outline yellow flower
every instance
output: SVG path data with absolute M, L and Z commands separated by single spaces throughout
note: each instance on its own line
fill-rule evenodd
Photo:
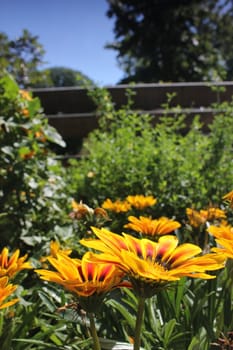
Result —
M 103 253 L 91 256 L 93 260 L 116 264 L 130 279 L 137 294 L 144 297 L 149 297 L 156 293 L 158 289 L 163 287 L 170 282 L 178 280 L 183 277 L 188 276 L 188 277 L 209 279 L 216 277 L 205 272 L 219 269 L 224 267 L 225 257 L 215 253 L 200 255 L 202 251 L 201 248 L 193 244 L 186 243 L 179 246 L 177 237 L 169 235 L 161 236 L 157 243 L 147 239 L 138 239 L 124 233 L 120 236 L 105 229 L 100 229 L 93 227 L 93 231 L 99 239 L 93 240 L 80 240 L 81 244 L 100 251 Z
M 230 207 L 233 208 L 233 190 L 231 191 L 225 195 L 223 196 L 223 200 L 224 200 L 229 203 Z
M 199 227 L 207 222 L 216 220 L 217 219 L 225 219 L 226 217 L 225 211 L 218 208 L 211 207 L 206 210 L 203 210 L 197 211 L 193 209 L 189 208 L 186 209 L 186 213 L 187 215 L 191 226 L 198 228 Z
M 130 210 L 131 208 L 131 204 L 126 201 L 123 201 L 117 200 L 114 202 L 112 202 L 109 198 L 107 199 L 106 199 L 102 205 L 102 208 L 118 213 L 122 212 L 126 212 Z
M 128 219 L 131 222 L 123 226 L 126 228 L 128 228 L 148 236 L 153 237 L 157 235 L 162 235 L 170 233 L 180 227 L 181 225 L 179 222 L 169 219 L 165 217 L 162 217 L 158 219 L 153 219 L 150 217 L 146 217 L 140 216 L 139 219 L 133 216 L 129 216 Z
M 32 99 L 32 98 L 29 92 L 25 90 L 19 90 L 19 92 L 22 98 L 28 101 L 31 101 Z
M 157 199 L 152 196 L 136 195 L 129 195 L 126 199 L 131 205 L 133 207 L 137 209 L 142 210 L 148 207 L 155 205 L 157 201 Z
M 94 210 L 85 204 L 81 203 L 83 202 L 78 203 L 74 200 L 72 200 L 71 206 L 72 204 L 73 212 L 69 215 L 73 218 L 81 219 L 88 215 L 92 215 L 94 214 Z
M 209 226 L 208 231 L 208 232 L 216 238 L 216 242 L 222 247 L 212 248 L 213 251 L 225 254 L 225 256 L 231 259 L 233 259 L 233 229 L 230 225 L 226 226 L 222 225 L 218 227 L 214 226 Z
M 72 250 L 70 249 L 60 249 L 60 243 L 57 241 L 52 241 L 51 240 L 50 245 L 51 256 L 56 257 L 58 253 L 63 254 L 69 256 L 71 254 Z
M 2 309 L 12 305 L 19 301 L 18 297 L 7 302 L 4 302 L 6 298 L 7 298 L 17 289 L 17 285 L 8 284 L 8 277 L 6 276 L 2 277 L 0 277 L 0 309 Z
M 30 263 L 31 262 L 26 262 L 26 260 L 28 256 L 27 254 L 21 257 L 19 257 L 20 253 L 20 251 L 18 248 L 9 258 L 9 252 L 7 248 L 5 246 L 2 251 L 0 255 L 0 276 L 7 276 L 11 278 L 12 277 L 18 272 L 25 269 L 31 269 L 32 267 Z
M 35 271 L 40 275 L 41 279 L 62 285 L 65 289 L 75 294 L 81 301 L 83 307 L 87 312 L 91 305 L 91 309 L 98 306 L 93 304 L 98 303 L 103 299 L 106 294 L 113 289 L 120 286 L 125 286 L 125 284 L 121 282 L 125 274 L 114 265 L 110 263 L 101 263 L 97 264 L 91 261 L 91 253 L 87 252 L 82 259 L 75 259 L 63 254 L 57 253 L 55 257 L 48 257 L 48 260 L 56 271 L 41 269 Z
M 61 254 L 63 254 L 69 256 L 71 254 L 72 250 L 70 249 L 60 249 L 60 243 L 57 241 L 51 241 L 50 244 L 50 256 L 52 257 L 56 257 L 58 253 Z M 47 260 L 49 256 L 45 256 L 47 257 L 43 257 L 39 260 L 42 262 L 46 261 Z

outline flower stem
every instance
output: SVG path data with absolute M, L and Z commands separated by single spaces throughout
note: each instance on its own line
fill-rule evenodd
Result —
M 134 346 L 134 350 L 140 350 L 141 336 L 141 330 L 143 321 L 144 311 L 145 302 L 145 298 L 141 297 L 139 297 L 138 302 L 138 306 L 136 322 L 135 331 Z
M 101 350 L 99 339 L 97 335 L 95 324 L 94 314 L 93 313 L 89 313 L 88 316 L 89 316 L 90 324 L 90 328 L 93 341 L 93 350 Z

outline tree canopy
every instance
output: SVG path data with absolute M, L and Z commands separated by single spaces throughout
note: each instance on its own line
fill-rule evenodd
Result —
M 43 64 L 43 57 L 45 52 L 42 45 L 38 42 L 38 36 L 34 36 L 27 30 L 23 30 L 23 34 L 14 40 L 9 39 L 9 37 L 4 33 L 0 32 L 0 73 L 2 74 L 4 70 L 9 72 L 13 76 L 20 87 L 26 88 L 31 86 L 39 81 L 42 77 L 39 71 L 39 67 Z
M 106 47 L 116 50 L 119 63 L 125 73 L 125 77 L 120 83 L 136 82 L 187 81 L 232 80 L 233 74 L 233 2 L 229 0 L 108 0 L 109 6 L 107 16 L 114 19 L 114 26 L 115 40 Z
M 70 68 L 62 67 L 54 67 L 43 69 L 40 68 L 45 64 L 44 59 L 45 50 L 39 42 L 38 37 L 33 35 L 27 30 L 23 30 L 22 34 L 14 40 L 10 39 L 5 33 L 0 32 L 0 75 L 4 75 L 7 71 L 12 75 L 21 88 L 46 87 L 80 86 L 86 83 L 93 83 L 91 79 L 79 71 Z
M 87 83 L 88 84 L 93 84 L 92 80 L 82 73 L 80 71 L 65 67 L 60 67 L 55 66 L 57 67 L 51 67 L 46 69 L 41 72 L 45 78 L 33 86 L 36 87 L 65 87 L 78 86 L 82 86 Z

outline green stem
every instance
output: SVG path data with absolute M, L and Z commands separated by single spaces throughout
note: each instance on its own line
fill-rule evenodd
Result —
M 89 313 L 88 316 L 89 316 L 90 324 L 90 328 L 93 341 L 93 350 L 101 350 L 99 339 L 97 335 L 95 324 L 94 314 L 93 313 Z
M 138 306 L 136 322 L 135 331 L 134 346 L 134 350 L 140 350 L 141 336 L 141 332 L 143 320 L 144 313 L 145 299 L 146 298 L 140 297 L 139 296 L 138 302 Z

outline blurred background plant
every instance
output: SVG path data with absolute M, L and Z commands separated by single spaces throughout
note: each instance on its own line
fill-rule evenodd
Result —
M 0 213 L 1 245 L 17 246 L 26 251 L 30 249 L 30 254 L 34 253 L 55 235 L 55 227 L 68 223 L 69 202 L 66 184 L 64 178 L 65 170 L 55 158 L 55 154 L 52 150 L 52 145 L 55 144 L 64 147 L 64 143 L 60 135 L 49 125 L 47 120 L 44 116 L 38 99 L 31 96 L 28 92 L 21 90 L 10 76 L 6 74 L 0 81 L 0 109 L 1 113 L 0 122 L 1 131 L 0 136 L 0 147 L 1 151 L 0 160 Z
M 82 200 L 90 205 L 100 205 L 108 198 L 113 201 L 122 200 L 129 194 L 144 194 L 159 197 L 158 206 L 152 214 L 157 217 L 165 215 L 171 218 L 175 217 L 178 221 L 184 220 L 183 214 L 187 207 L 191 207 L 195 204 L 197 210 L 204 208 L 211 204 L 215 206 L 222 205 L 221 198 L 232 186 L 233 171 L 232 164 L 232 147 L 233 119 L 232 112 L 233 102 L 229 102 L 218 105 L 213 122 L 208 125 L 208 132 L 203 132 L 202 125 L 197 115 L 190 124 L 186 116 L 182 112 L 180 107 L 170 107 L 170 103 L 173 96 L 168 96 L 168 103 L 164 106 L 165 112 L 155 124 L 151 116 L 135 112 L 131 109 L 132 99 L 132 92 L 128 91 L 128 103 L 120 109 L 116 109 L 108 92 L 104 89 L 90 89 L 90 93 L 96 104 L 99 117 L 99 128 L 90 133 L 84 143 L 81 160 L 70 160 L 70 166 L 68 172 L 70 186 L 77 199 Z M 172 111 L 173 115 L 168 114 Z

